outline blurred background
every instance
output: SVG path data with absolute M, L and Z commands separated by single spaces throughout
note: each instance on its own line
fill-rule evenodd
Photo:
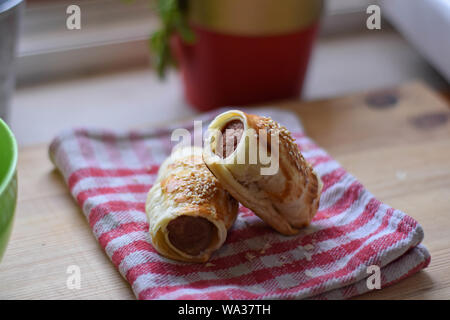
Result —
M 155 1 L 149 0 L 122 1 L 117 0 L 28 0 L 24 11 L 15 64 L 16 68 L 16 88 L 9 105 L 8 120 L 20 146 L 49 142 L 58 132 L 69 127 L 85 125 L 122 129 L 147 125 L 157 126 L 198 113 L 184 100 L 182 80 L 175 70 L 169 71 L 164 81 L 159 80 L 149 57 L 149 36 L 160 24 Z M 419 80 L 440 91 L 448 91 L 450 75 L 450 2 L 446 0 L 326 0 L 315 45 L 312 51 L 303 88 L 302 100 L 324 99 L 366 90 L 380 89 L 411 81 Z M 67 6 L 75 4 L 81 8 L 81 30 L 67 30 Z M 369 30 L 365 24 L 369 15 L 366 10 L 372 3 L 381 7 L 381 29 Z M 4 71 L 9 64 L 3 58 L 0 66 Z M 2 29 L 0 37 L 7 37 Z

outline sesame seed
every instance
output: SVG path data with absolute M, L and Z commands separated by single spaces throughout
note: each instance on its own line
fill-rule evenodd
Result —
M 172 192 L 183 194 L 188 202 L 194 204 L 201 204 L 211 200 L 218 191 L 217 187 L 219 183 L 202 161 L 198 161 L 198 157 L 190 156 L 190 157 L 177 160 L 174 164 L 174 169 L 180 169 L 175 171 L 167 178 L 176 179 L 177 181 L 177 186 Z
M 268 242 L 267 241 L 261 250 L 260 253 L 263 254 L 271 247 L 271 244 Z
M 247 252 L 245 256 L 248 261 L 250 261 L 254 259 L 255 257 L 254 255 L 248 252 Z
M 287 151 L 290 156 L 291 161 L 298 170 L 304 170 L 302 164 L 306 162 L 301 154 L 299 149 L 289 130 L 285 127 L 273 120 L 269 117 L 261 117 L 257 123 L 257 126 L 261 129 L 266 129 L 270 134 L 279 135 L 281 144 Z

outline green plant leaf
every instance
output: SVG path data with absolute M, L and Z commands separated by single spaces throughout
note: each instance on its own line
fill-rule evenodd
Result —
M 191 28 L 190 28 L 185 20 L 185 18 L 180 12 L 176 12 L 178 13 L 175 13 L 174 26 L 176 30 L 184 41 L 188 43 L 193 43 L 195 40 L 195 35 Z
M 165 29 L 160 29 L 162 30 L 157 31 L 151 36 L 150 41 L 150 48 L 153 53 L 153 59 L 155 67 L 160 78 L 164 78 L 166 70 L 171 61 L 171 56 L 170 51 L 169 44 L 167 40 L 167 35 Z
M 150 40 L 150 48 L 153 54 L 153 59 L 159 76 L 163 78 L 168 67 L 176 64 L 171 54 L 170 45 L 170 39 L 174 32 L 178 33 L 184 42 L 193 43 L 195 40 L 195 34 L 188 24 L 185 14 L 186 2 L 180 3 L 184 0 L 157 0 L 157 4 L 156 9 L 160 17 L 162 24 L 161 28 L 152 34 Z

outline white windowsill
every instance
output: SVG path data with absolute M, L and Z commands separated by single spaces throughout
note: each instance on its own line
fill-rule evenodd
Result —
M 91 74 L 105 70 L 134 67 L 140 65 L 149 65 L 148 37 L 157 28 L 159 23 L 152 0 L 135 0 L 130 3 L 118 0 L 57 0 L 59 1 L 31 3 L 27 6 L 22 35 L 19 45 L 19 53 L 17 77 L 19 85 L 44 81 L 74 75 Z M 365 9 L 371 1 L 367 0 L 328 0 L 326 4 L 322 22 L 321 34 L 326 35 L 363 29 L 365 25 L 364 20 L 366 16 Z M 80 6 L 82 15 L 82 30 L 66 30 L 66 7 L 71 4 L 76 4 Z

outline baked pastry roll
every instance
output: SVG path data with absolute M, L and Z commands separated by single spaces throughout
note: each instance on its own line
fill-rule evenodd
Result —
M 285 235 L 292 235 L 298 233 L 299 229 L 308 225 L 317 211 L 322 187 L 322 182 L 311 166 L 303 157 L 288 130 L 270 118 L 247 114 L 241 111 L 236 110 L 223 113 L 217 116 L 209 126 L 203 151 L 203 158 L 207 166 L 228 192 L 236 199 L 251 210 L 276 230 Z
M 146 204 L 146 211 L 149 222 L 149 232 L 155 249 L 161 254 L 172 259 L 189 262 L 204 262 L 208 260 L 213 252 L 221 247 L 227 237 L 227 231 L 235 221 L 238 211 L 238 203 L 228 192 L 224 190 L 219 182 L 211 173 L 202 160 L 202 149 L 198 147 L 183 147 L 175 150 L 161 165 L 156 182 L 148 193 Z

